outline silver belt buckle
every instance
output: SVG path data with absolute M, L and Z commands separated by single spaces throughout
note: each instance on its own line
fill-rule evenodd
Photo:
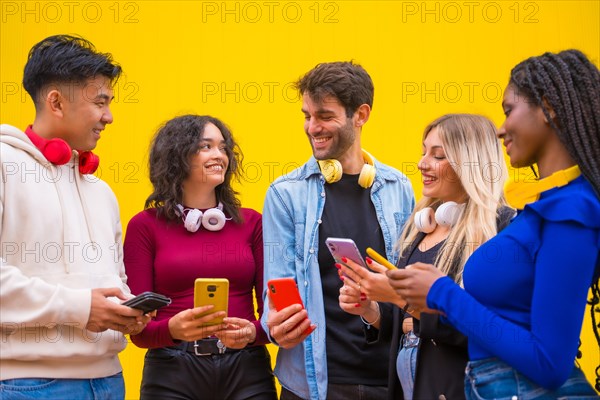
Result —
M 222 343 L 220 339 L 219 339 L 216 344 L 217 348 L 218 348 L 219 354 L 224 354 L 226 350 L 226 346 Z
M 199 349 L 199 345 L 197 340 L 195 340 L 194 343 L 194 352 L 196 356 L 207 356 L 212 354 L 210 353 L 199 353 L 198 347 Z

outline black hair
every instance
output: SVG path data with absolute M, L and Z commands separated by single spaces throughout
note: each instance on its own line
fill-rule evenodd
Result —
M 158 131 L 152 140 L 149 161 L 150 180 L 153 186 L 153 191 L 145 202 L 145 208 L 156 208 L 159 215 L 163 216 L 169 220 L 176 220 L 181 218 L 176 206 L 182 202 L 183 194 L 182 183 L 190 174 L 190 160 L 198 151 L 205 127 L 209 123 L 214 124 L 221 132 L 225 141 L 225 150 L 229 161 L 223 182 L 215 188 L 217 200 L 223 204 L 223 211 L 231 217 L 234 222 L 241 223 L 242 219 L 240 212 L 241 202 L 237 197 L 237 193 L 231 186 L 232 179 L 240 180 L 241 175 L 243 155 L 230 130 L 223 122 L 216 118 L 210 116 L 190 115 L 183 115 L 167 121 Z
M 566 50 L 559 53 L 546 53 L 540 56 L 530 58 L 515 66 L 511 72 L 510 83 L 525 97 L 543 110 L 544 114 L 573 159 L 577 162 L 584 176 L 589 180 L 600 198 L 600 71 L 580 50 Z M 556 115 L 552 118 L 551 111 Z
M 592 185 L 598 197 L 600 198 L 600 70 L 581 51 L 572 49 L 556 53 L 548 53 L 527 59 L 513 68 L 509 84 L 513 85 L 521 95 L 542 109 L 546 117 L 571 156 L 579 166 L 583 174 Z M 591 314 L 594 333 L 600 348 L 600 325 L 595 314 L 600 313 L 600 290 L 598 282 L 600 271 L 596 271 L 591 287 L 592 297 L 588 302 L 591 306 Z M 596 389 L 600 392 L 600 364 L 596 369 Z M 555 118 L 551 118 L 553 110 Z
M 121 67 L 113 61 L 111 54 L 97 52 L 94 45 L 85 38 L 68 35 L 55 35 L 44 39 L 32 47 L 29 53 L 27 62 L 24 69 L 23 85 L 37 107 L 41 99 L 40 95 L 43 89 L 52 84 L 80 83 L 100 75 L 109 78 L 112 85 L 117 81 L 122 71 Z
M 350 61 L 351 62 L 341 62 L 323 63 L 319 64 L 297 81 L 294 86 L 301 94 L 308 93 L 313 100 L 320 101 L 325 96 L 330 95 L 335 96 L 344 108 L 348 118 L 352 117 L 355 111 L 363 104 L 368 104 L 372 109 L 373 105 L 374 89 L 372 79 L 363 67 Z

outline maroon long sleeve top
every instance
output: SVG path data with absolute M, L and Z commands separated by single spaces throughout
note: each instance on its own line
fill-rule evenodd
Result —
M 179 312 L 193 307 L 194 297 L 194 283 L 196 278 L 227 278 L 229 282 L 229 295 L 228 316 L 243 318 L 252 322 L 256 328 L 256 339 L 253 345 L 262 345 L 268 343 L 268 339 L 259 322 L 255 313 L 253 292 L 254 288 L 259 319 L 263 309 L 263 261 L 262 218 L 260 214 L 252 209 L 242 208 L 240 211 L 244 221 L 241 225 L 228 220 L 223 229 L 215 232 L 206 230 L 202 227 L 195 233 L 187 231 L 181 221 L 169 221 L 157 217 L 156 209 L 148 209 L 137 214 L 129 221 L 124 244 L 124 259 L 129 286 L 133 294 L 151 291 L 165 295 L 173 299 L 171 304 L 158 310 L 157 315 L 140 334 L 130 337 L 139 348 L 155 348 L 175 345 L 177 342 L 171 337 L 168 327 L 168 320 Z

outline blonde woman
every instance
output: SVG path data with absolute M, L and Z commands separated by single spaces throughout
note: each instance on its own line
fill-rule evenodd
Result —
M 443 273 L 461 285 L 464 262 L 477 247 L 495 235 L 499 229 L 506 225 L 514 213 L 503 201 L 502 192 L 507 173 L 494 123 L 482 116 L 465 114 L 450 114 L 438 118 L 427 126 L 424 132 L 422 157 L 418 165 L 423 181 L 423 198 L 418 202 L 397 246 L 400 251 L 399 268 L 418 261 L 434 264 Z M 468 360 L 466 337 L 440 321 L 437 314 L 413 312 L 405 301 L 391 287 L 381 265 L 367 257 L 367 263 L 375 273 L 359 267 L 351 261 L 339 266 L 345 283 L 340 292 L 340 305 L 344 310 L 353 313 L 373 301 L 384 301 L 396 304 L 392 327 L 392 342 L 389 373 L 389 398 L 397 399 L 444 398 L 452 399 L 464 398 L 464 369 Z M 375 327 L 386 327 L 386 322 L 376 321 Z
M 600 69 L 580 51 L 572 49 L 528 58 L 513 68 L 502 102 L 505 120 L 498 133 L 514 168 L 537 166 L 540 179 L 536 181 L 512 182 L 506 192 L 507 200 L 520 211 L 508 227 L 473 253 L 464 267 L 464 289 L 440 273 L 434 266 L 418 263 L 407 269 L 387 272 L 391 285 L 416 309 L 433 309 L 445 315 L 443 319 L 468 337 L 470 358 L 465 379 L 466 398 L 471 399 L 598 399 L 598 395 L 575 362 L 589 289 L 593 289 L 590 304 L 599 304 L 600 295 Z M 596 389 L 600 390 L 599 367 L 596 371 Z M 593 327 L 596 338 L 600 338 L 599 328 L 595 322 Z M 595 319 L 597 306 L 589 308 Z

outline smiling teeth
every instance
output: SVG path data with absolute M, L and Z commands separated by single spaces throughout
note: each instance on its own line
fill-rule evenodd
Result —
M 222 171 L 223 169 L 223 167 L 219 165 L 215 165 L 211 166 L 207 166 L 206 168 L 213 171 Z
M 329 138 L 314 138 L 313 136 L 313 140 L 317 143 L 323 143 L 329 140 Z

